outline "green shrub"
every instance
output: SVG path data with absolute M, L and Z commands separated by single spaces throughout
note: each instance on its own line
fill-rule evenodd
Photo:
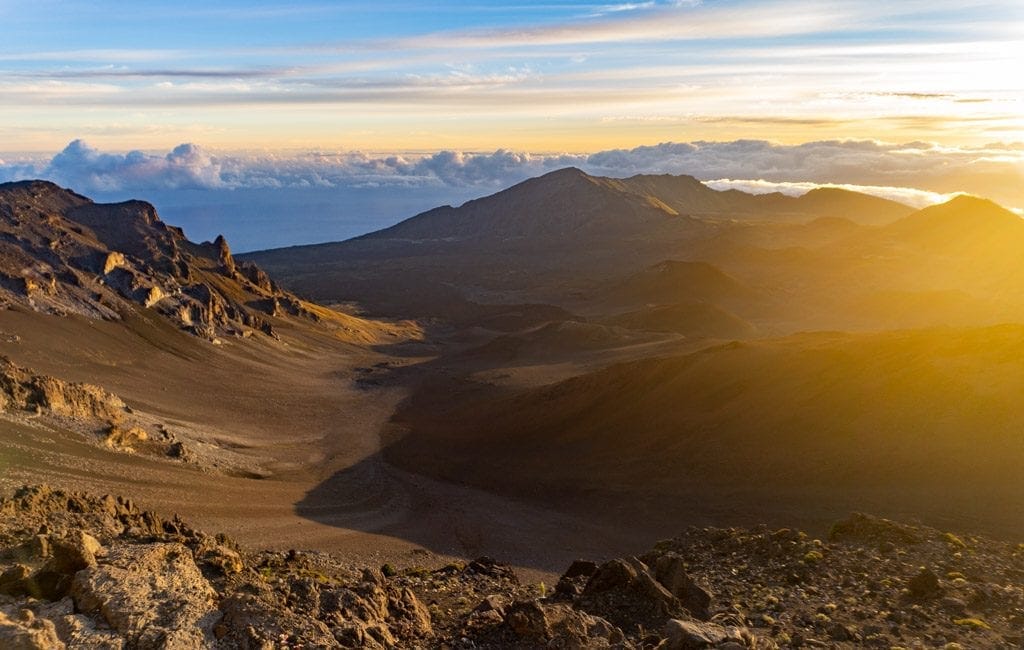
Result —
M 984 629 L 986 630 L 991 629 L 989 625 L 981 619 L 975 618 L 961 618 L 953 621 L 955 625 L 967 627 L 974 629 Z
M 805 563 L 812 564 L 816 563 L 821 562 L 824 558 L 823 554 L 819 551 L 815 550 L 811 550 L 804 555 L 803 560 Z
M 965 542 L 954 534 L 948 532 L 943 534 L 943 538 L 950 546 L 958 548 L 966 548 L 967 546 Z

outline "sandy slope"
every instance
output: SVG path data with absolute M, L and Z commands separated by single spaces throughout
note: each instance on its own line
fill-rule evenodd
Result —
M 570 504 L 632 527 L 677 520 L 762 523 L 822 526 L 851 509 L 925 517 L 934 522 L 1017 538 L 1024 534 L 1024 487 L 1019 470 L 1024 459 L 1019 395 L 1024 385 L 1024 326 L 1006 325 L 992 328 L 940 329 L 863 334 L 821 333 L 714 346 L 701 351 L 619 363 L 549 385 L 531 388 L 490 386 L 464 379 L 424 383 L 397 415 L 406 432 L 394 438 L 385 455 L 398 464 L 508 494 L 532 494 L 548 503 Z
M 210 452 L 209 457 L 230 459 L 233 469 L 202 468 L 171 460 L 115 452 L 102 448 L 86 434 L 52 426 L 43 419 L 15 413 L 0 420 L 0 487 L 42 482 L 79 489 L 130 495 L 146 507 L 182 514 L 211 530 L 224 530 L 251 548 L 317 548 L 399 565 L 434 564 L 440 556 L 472 557 L 487 554 L 512 562 L 533 576 L 559 570 L 577 556 L 598 556 L 642 548 L 650 538 L 612 531 L 541 507 L 424 477 L 389 466 L 380 455 L 380 436 L 404 390 L 352 379 L 372 377 L 374 364 L 406 361 L 308 332 L 285 332 L 286 346 L 268 339 L 229 340 L 217 347 L 151 320 L 137 319 L 126 324 L 56 317 L 8 309 L 0 314 L 0 353 L 47 374 L 103 385 L 123 397 L 129 406 Z

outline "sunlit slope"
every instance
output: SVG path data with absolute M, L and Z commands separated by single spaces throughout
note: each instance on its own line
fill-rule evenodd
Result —
M 410 432 L 387 452 L 394 460 L 462 481 L 535 493 L 570 491 L 641 489 L 665 492 L 711 486 L 748 487 L 820 485 L 850 488 L 941 486 L 959 492 L 1019 485 L 1024 453 L 1024 401 L 1024 326 L 1009 325 L 982 329 L 941 329 L 864 334 L 816 333 L 748 343 L 734 343 L 683 356 L 628 362 L 552 385 L 514 394 L 501 394 L 480 385 L 435 386 L 421 391 L 397 418 Z M 438 401 L 438 390 L 456 398 Z
M 785 308 L 779 317 L 783 329 L 873 329 L 941 326 L 979 326 L 1024 320 L 1024 220 L 990 201 L 962 195 L 946 203 L 930 207 L 883 227 L 856 227 L 847 222 L 825 220 L 787 229 L 746 227 L 724 232 L 692 249 L 693 256 L 709 261 L 746 284 L 768 289 Z
M 947 203 L 927 208 L 882 230 L 877 241 L 868 240 L 867 245 L 889 246 L 894 255 L 904 254 L 907 277 L 917 272 L 916 282 L 922 283 L 945 283 L 951 286 L 990 293 L 995 297 L 1024 299 L 1024 230 L 1024 219 L 988 200 L 963 195 Z
M 915 299 L 898 292 L 917 292 L 921 304 L 921 312 L 935 311 L 933 323 L 963 324 L 1021 320 L 1024 315 L 1024 220 L 990 201 L 962 195 L 944 204 L 929 207 L 876 232 L 865 233 L 846 242 L 846 250 L 857 260 L 857 267 L 849 277 L 852 285 L 859 281 L 892 310 L 896 312 Z M 896 300 L 885 300 L 894 294 Z

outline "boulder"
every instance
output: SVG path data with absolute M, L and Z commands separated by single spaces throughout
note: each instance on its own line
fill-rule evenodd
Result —
M 430 613 L 409 588 L 404 587 L 396 594 L 392 592 L 389 596 L 388 617 L 389 627 L 402 638 L 423 637 L 431 634 L 433 630 Z
M 710 593 L 695 582 L 686 572 L 685 563 L 682 557 L 674 553 L 666 553 L 655 560 L 654 565 L 654 572 L 657 579 L 669 592 L 673 594 L 692 615 L 702 620 L 706 620 L 710 618 L 709 608 L 712 598 Z
M 44 411 L 60 416 L 81 420 L 120 421 L 125 411 L 125 405 L 118 397 L 99 387 L 87 384 L 68 382 L 45 375 L 38 375 L 13 363 L 6 357 L 0 356 L 0 410 L 29 410 Z
M 513 570 L 509 566 L 499 563 L 492 558 L 484 556 L 471 561 L 466 567 L 465 572 L 471 574 L 478 574 L 498 579 L 509 580 L 514 584 L 518 584 L 518 579 Z
M 240 573 L 244 568 L 244 563 L 240 554 L 236 551 L 223 545 L 214 543 L 201 544 L 197 552 L 199 564 L 213 568 L 220 575 L 226 576 Z
M 231 252 L 226 240 L 223 235 L 218 235 L 213 244 L 217 252 L 218 257 L 218 261 L 221 266 L 223 273 L 228 277 L 233 277 L 236 271 L 235 263 Z
M 102 272 L 105 275 L 109 274 L 115 269 L 124 266 L 126 263 L 126 259 L 122 253 L 114 251 L 112 251 L 106 255 Z
M 96 622 L 85 616 L 75 613 L 73 600 L 69 596 L 60 600 L 38 606 L 37 610 L 39 618 L 52 621 L 58 637 L 70 648 L 81 648 L 85 650 L 121 650 L 124 646 L 124 640 L 113 631 L 97 629 Z
M 74 577 L 71 592 L 77 610 L 90 616 L 100 618 L 127 640 L 128 644 L 140 648 L 203 648 L 213 644 L 212 627 L 221 616 L 214 605 L 216 593 L 198 569 L 188 548 L 175 542 L 122 546 L 111 550 L 104 564 L 81 571 Z
M 7 650 L 64 650 L 65 644 L 58 638 L 56 630 L 52 622 L 48 620 L 36 618 L 30 610 L 23 610 L 18 620 L 13 620 L 0 610 L 0 648 Z
M 143 303 L 144 307 L 149 308 L 156 304 L 166 296 L 163 290 L 158 286 L 154 285 L 147 290 L 143 299 Z
M 124 428 L 116 424 L 112 424 L 108 429 L 104 439 L 104 443 L 108 448 L 123 451 L 133 452 L 136 445 L 149 439 L 149 434 L 143 429 L 139 427 L 130 427 Z
M 653 577 L 648 566 L 636 558 L 611 560 L 601 565 L 591 577 L 577 600 L 577 605 L 580 609 L 605 618 L 613 624 L 625 629 L 639 626 L 648 629 L 661 627 L 669 618 L 685 616 L 685 610 L 679 600 Z
M 587 580 L 597 571 L 598 567 L 596 563 L 584 560 L 575 560 L 560 578 L 555 587 L 556 594 L 571 599 L 575 598 L 581 591 Z
M 746 648 L 747 642 L 739 628 L 727 628 L 713 623 L 675 619 L 671 619 L 666 624 L 663 631 L 664 639 L 658 646 L 658 650 L 692 650 L 718 646 L 732 642 Z
M 300 616 L 287 607 L 267 588 L 258 588 L 255 593 L 237 593 L 227 597 L 220 604 L 224 617 L 216 629 L 216 635 L 221 641 L 221 647 L 242 648 L 276 648 L 283 638 L 292 638 L 295 647 L 332 647 L 338 645 L 335 637 L 325 624 L 309 615 Z M 362 647 L 357 644 L 349 647 Z
M 57 600 L 66 596 L 71 586 L 74 575 L 79 571 L 97 565 L 96 555 L 102 551 L 102 547 L 96 539 L 80 530 L 74 530 L 66 538 L 50 537 L 48 544 L 51 556 L 43 566 L 24 581 L 25 591 L 36 597 L 51 600 Z
M 553 647 L 582 650 L 596 648 L 624 647 L 625 639 L 621 631 L 602 618 L 579 611 L 564 603 L 545 604 L 535 600 L 517 602 L 508 607 L 505 624 L 517 641 L 520 647 Z

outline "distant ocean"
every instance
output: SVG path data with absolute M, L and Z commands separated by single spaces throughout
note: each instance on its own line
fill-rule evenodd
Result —
M 145 200 L 155 205 L 163 221 L 183 228 L 189 239 L 199 242 L 212 239 L 223 233 L 235 253 L 303 244 L 340 241 L 386 227 L 419 213 L 444 204 L 458 205 L 480 194 L 480 189 L 443 187 L 439 188 L 390 186 L 366 188 L 307 188 L 211 190 L 159 190 L 147 192 L 90 193 L 90 198 L 99 202 L 112 202 L 133 198 Z

